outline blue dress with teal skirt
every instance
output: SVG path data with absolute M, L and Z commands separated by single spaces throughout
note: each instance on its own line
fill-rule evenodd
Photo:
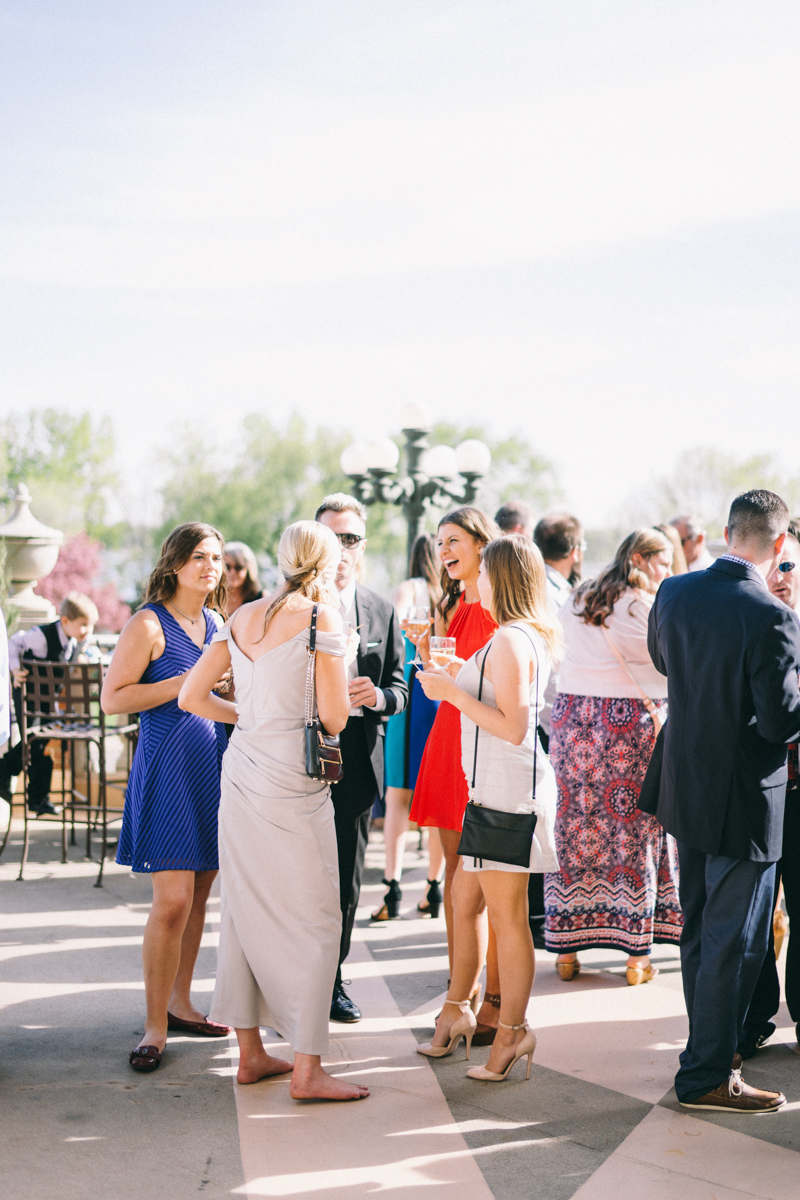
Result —
M 225 726 L 179 709 L 176 699 L 140 714 L 140 732 L 127 790 L 116 862 L 142 873 L 176 870 L 206 871 L 218 869 L 217 824 L 222 756 L 227 746 Z M 161 657 L 149 663 L 140 681 L 147 685 L 178 676 L 196 664 L 202 652 L 163 605 L 153 603 L 143 606 L 156 613 L 164 632 L 165 649 Z M 217 625 L 209 609 L 204 609 L 206 646 L 217 631 Z
M 410 789 L 415 787 L 420 764 L 427 740 L 440 703 L 427 698 L 416 678 L 417 668 L 413 663 L 416 652 L 415 646 L 406 638 L 405 678 L 409 689 L 409 701 L 405 710 L 388 719 L 385 742 L 385 786 Z

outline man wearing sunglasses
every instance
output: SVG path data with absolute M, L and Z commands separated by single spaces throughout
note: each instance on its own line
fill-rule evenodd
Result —
M 800 779 L 798 775 L 798 743 L 791 743 L 788 754 L 788 777 L 783 826 L 783 851 L 776 870 L 776 895 L 782 878 L 786 910 L 790 920 L 796 913 L 798 929 L 787 945 L 785 982 L 786 1003 L 800 1042 Z M 774 949 L 774 932 L 770 929 L 769 946 L 748 1012 L 738 1049 L 743 1059 L 751 1058 L 775 1031 L 774 1017 L 778 1010 L 780 1001 L 780 986 Z M 796 614 L 800 612 L 800 518 L 791 521 L 779 564 L 767 581 L 770 592 Z
M 343 919 L 340 958 L 330 1015 L 331 1020 L 350 1023 L 361 1019 L 360 1011 L 343 989 L 341 967 L 349 952 L 352 929 L 359 898 L 372 806 L 384 790 L 384 719 L 405 709 L 408 693 L 404 675 L 404 645 L 396 612 L 390 603 L 357 581 L 357 571 L 366 547 L 366 508 L 356 499 L 340 492 L 325 497 L 314 518 L 332 529 L 340 541 L 341 558 L 335 579 L 345 631 L 356 631 L 360 642 L 357 658 L 349 669 L 350 717 L 340 736 L 344 778 L 332 787 L 340 877 L 340 897 Z

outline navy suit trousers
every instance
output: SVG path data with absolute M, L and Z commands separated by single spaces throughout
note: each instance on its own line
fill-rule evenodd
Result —
M 677 1097 L 682 1101 L 694 1100 L 727 1080 L 746 1016 L 767 949 L 772 912 L 776 865 L 705 854 L 679 842 L 680 880 L 680 900 L 684 921 L 681 944 L 683 987 L 689 1022 L 689 1036 L 675 1081 Z

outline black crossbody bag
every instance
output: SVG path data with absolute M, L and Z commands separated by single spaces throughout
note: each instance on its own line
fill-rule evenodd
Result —
M 328 735 L 323 728 L 318 716 L 314 716 L 315 700 L 315 671 L 316 631 L 318 607 L 315 603 L 312 609 L 309 637 L 307 672 L 306 676 L 304 725 L 305 739 L 306 772 L 309 777 L 328 783 L 336 783 L 343 778 L 343 766 L 339 739 L 338 735 Z
M 459 855 L 479 860 L 487 860 L 529 869 L 532 842 L 537 820 L 536 814 L 515 814 L 482 806 L 475 799 L 476 772 L 479 728 L 476 724 L 472 779 L 458 851 Z M 535 801 L 536 789 L 539 698 L 539 668 L 538 655 L 534 644 L 534 653 L 536 660 L 536 705 L 534 726 L 533 781 L 532 797 Z M 487 647 L 481 667 L 478 697 L 481 701 L 485 664 L 489 651 Z

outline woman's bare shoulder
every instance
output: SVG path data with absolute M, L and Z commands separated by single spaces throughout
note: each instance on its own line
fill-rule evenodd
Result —
M 341 633 L 343 630 L 343 624 L 340 612 L 335 609 L 330 605 L 326 604 L 320 604 L 318 609 L 317 626 L 322 632 Z

